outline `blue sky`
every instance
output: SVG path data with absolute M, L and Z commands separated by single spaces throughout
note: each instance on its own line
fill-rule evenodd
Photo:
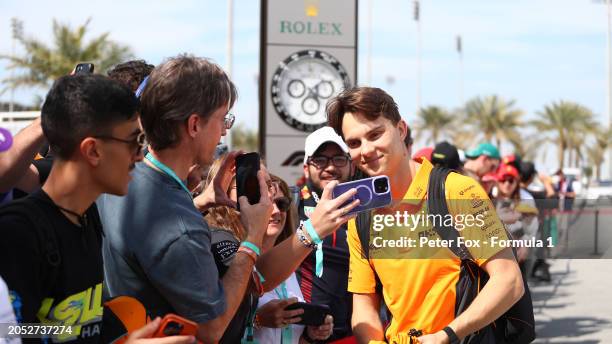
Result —
M 514 99 L 529 117 L 551 102 L 563 99 L 579 102 L 593 110 L 606 125 L 606 8 L 604 4 L 587 0 L 462 0 L 421 0 L 422 51 L 422 105 L 440 105 L 451 109 L 459 106 L 459 62 L 455 46 L 455 37 L 460 34 L 463 39 L 464 63 L 464 96 L 466 100 L 474 96 L 496 94 L 507 99 Z M 226 62 L 227 6 L 226 1 L 164 0 L 83 1 L 57 0 L 52 2 L 23 0 L 0 2 L 0 53 L 11 53 L 10 18 L 14 16 L 23 19 L 26 33 L 50 41 L 52 17 L 75 26 L 91 17 L 90 30 L 92 35 L 108 31 L 112 39 L 131 46 L 135 55 L 157 65 L 166 57 L 185 52 L 210 57 L 223 66 Z M 372 23 L 372 80 L 367 80 L 366 72 L 367 50 L 367 1 L 361 0 L 359 15 L 359 84 L 369 84 L 387 89 L 397 100 L 402 114 L 410 123 L 414 122 L 416 71 L 416 26 L 412 16 L 412 0 L 373 0 Z M 238 121 L 255 129 L 257 121 L 257 84 L 259 49 L 259 0 L 235 0 L 235 35 L 233 79 L 238 86 L 240 97 L 235 107 Z M 43 90 L 23 90 L 16 93 L 16 100 L 29 103 L 35 93 L 44 94 Z M 0 78 L 7 76 L 6 61 L 0 63 Z M 7 92 L 0 99 L 7 102 L 9 97 Z M 388 84 L 389 76 L 393 77 L 394 83 Z

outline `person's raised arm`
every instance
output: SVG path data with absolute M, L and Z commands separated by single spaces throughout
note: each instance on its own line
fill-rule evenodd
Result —
M 31 163 L 37 152 L 39 151 L 44 140 L 40 116 L 28 126 L 19 132 L 13 139 L 13 143 L 12 147 L 1 155 L 0 160 L 0 193 L 8 191 L 12 188 L 23 178 L 25 174 L 32 173 L 36 169 L 30 169 Z
M 200 324 L 198 330 L 198 339 L 205 343 L 218 343 L 242 301 L 252 273 L 255 261 L 250 255 L 239 251 L 235 255 L 229 268 L 223 277 L 222 282 L 225 294 L 226 302 L 226 310 L 222 315 L 210 321 Z M 246 197 L 242 196 L 239 200 L 241 212 L 240 213 L 241 221 L 244 227 L 249 232 L 246 240 L 261 249 L 263 237 L 267 229 L 273 206 L 267 191 L 268 189 L 263 171 L 259 171 L 257 175 L 259 183 L 261 197 L 259 203 L 250 205 Z
M 257 261 L 257 269 L 261 272 L 265 279 L 264 290 L 268 291 L 273 289 L 290 276 L 297 268 L 311 251 L 311 249 L 307 247 L 300 241 L 298 236 L 294 233 L 291 237 L 285 240 L 268 251 Z M 359 200 L 355 200 L 347 205 L 343 205 L 348 202 L 356 192 L 354 188 L 334 199 L 332 197 L 332 190 L 337 184 L 337 180 L 328 184 L 324 189 L 320 200 L 310 218 L 312 226 L 321 240 L 331 234 L 355 215 L 346 215 L 348 212 L 359 204 Z M 310 242 L 314 241 L 304 227 L 304 234 Z

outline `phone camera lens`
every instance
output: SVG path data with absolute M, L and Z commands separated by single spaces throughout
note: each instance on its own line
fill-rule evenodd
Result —
M 379 178 L 375 180 L 374 181 L 374 188 L 376 193 L 386 193 L 388 190 L 388 183 L 386 178 Z

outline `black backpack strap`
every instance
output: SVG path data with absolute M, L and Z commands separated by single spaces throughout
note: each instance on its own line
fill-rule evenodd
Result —
M 427 197 L 428 213 L 434 215 L 440 215 L 444 219 L 450 214 L 448 209 L 445 188 L 445 183 L 448 176 L 453 170 L 439 166 L 437 166 L 432 169 L 429 179 Z M 465 246 L 458 246 L 458 232 L 452 225 L 445 225 L 446 221 L 438 221 L 439 225 L 434 227 L 434 229 L 443 240 L 449 240 L 449 249 L 458 257 L 462 260 L 473 260 L 471 254 Z
M 357 231 L 361 246 L 363 258 L 369 259 L 370 232 L 371 226 L 371 215 L 370 211 L 368 211 L 359 213 L 355 221 Z
M 362 250 L 362 258 L 369 260 L 370 239 L 371 221 L 371 212 L 369 211 L 359 213 L 355 221 L 356 227 Z M 382 293 L 382 284 L 376 271 L 372 266 L 372 271 L 374 272 L 376 283 L 376 293 Z

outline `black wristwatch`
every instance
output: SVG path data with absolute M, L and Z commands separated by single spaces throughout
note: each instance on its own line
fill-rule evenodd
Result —
M 452 344 L 459 344 L 460 342 L 460 340 L 456 334 L 453 329 L 447 326 L 448 327 L 443 328 L 443 330 L 447 335 L 449 338 L 449 343 Z

